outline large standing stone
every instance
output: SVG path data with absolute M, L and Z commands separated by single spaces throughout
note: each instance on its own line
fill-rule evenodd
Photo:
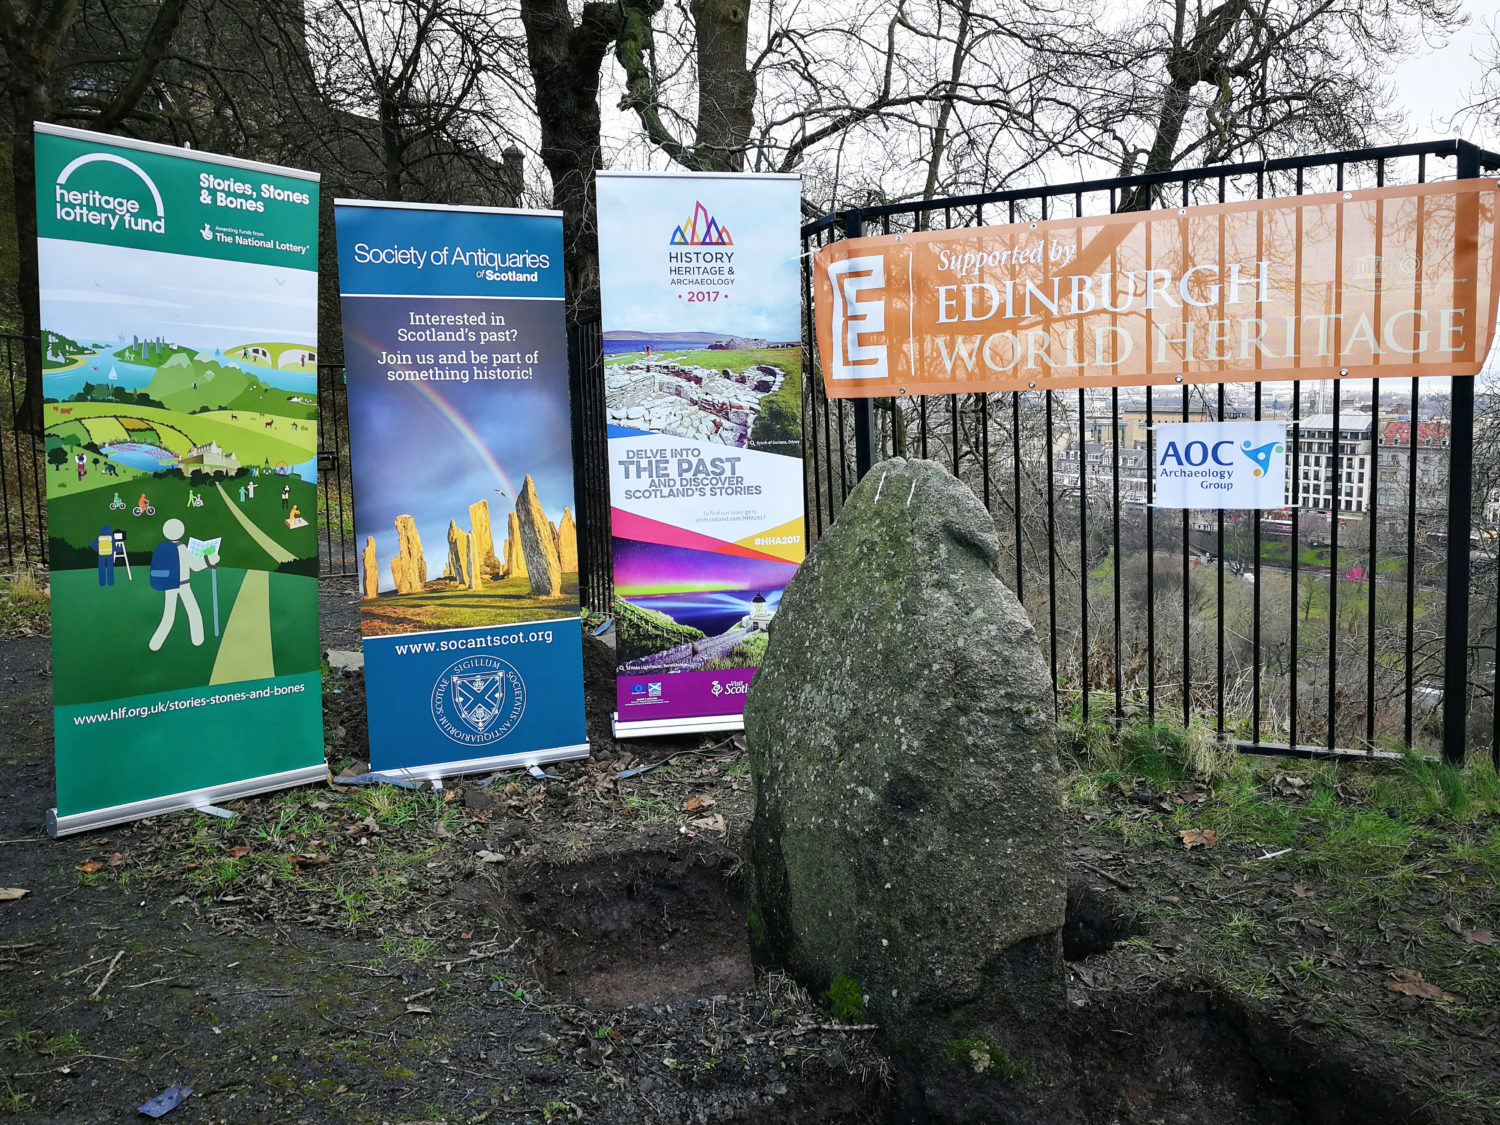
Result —
M 366 544 L 362 553 L 363 598 L 372 599 L 378 597 L 378 566 L 374 536 L 367 536 Z
M 509 578 L 519 578 L 527 576 L 525 555 L 521 548 L 519 522 L 516 512 L 512 511 L 508 515 L 508 534 L 506 548 L 506 565 Z
M 1032 627 L 1014 596 L 997 578 L 998 538 L 993 520 L 972 492 L 935 462 L 895 459 L 876 466 L 856 489 L 785 591 L 744 714 L 756 802 L 747 862 L 752 949 L 759 964 L 785 968 L 819 995 L 840 979 L 860 993 L 897 1054 L 925 1074 L 967 1040 L 986 1040 L 1036 1072 L 1050 1068 L 1044 1045 L 1065 1012 L 1061 943 L 1066 883 L 1051 682 Z M 964 1072 L 952 1066 L 943 1074 L 962 1085 Z
M 502 564 L 496 555 L 493 537 L 489 504 L 487 500 L 482 500 L 468 506 L 471 525 L 470 537 L 475 541 L 475 551 L 480 560 L 480 570 L 489 575 L 498 575 L 502 569 Z
M 424 590 L 427 578 L 427 571 L 420 538 L 413 518 L 409 515 L 398 515 L 394 521 L 398 537 L 398 552 L 391 562 L 392 579 L 398 594 L 420 593 Z
M 468 537 L 468 554 L 469 574 L 468 589 L 473 590 L 479 590 L 483 588 L 485 572 L 483 567 L 477 539 L 471 531 Z
M 447 536 L 448 552 L 448 560 L 445 575 L 461 586 L 471 587 L 472 571 L 470 564 L 470 536 L 459 527 L 455 521 L 450 520 Z
M 532 478 L 528 474 L 516 503 L 516 514 L 519 527 L 521 547 L 532 594 L 552 599 L 561 596 L 561 569 L 551 527 L 538 498 Z
M 578 562 L 576 528 L 571 509 L 565 507 L 562 519 L 558 525 L 557 541 L 560 566 L 564 574 L 577 573 L 579 566 Z

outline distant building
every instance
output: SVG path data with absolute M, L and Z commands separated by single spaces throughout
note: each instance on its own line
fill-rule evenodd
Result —
M 1409 506 L 1414 465 L 1416 486 L 1416 510 L 1421 511 L 1446 511 L 1450 432 L 1449 423 L 1441 421 L 1428 422 L 1400 419 L 1386 422 L 1381 431 L 1377 505 L 1380 510 L 1404 510 Z
M 1340 415 L 1335 436 L 1333 414 L 1318 414 L 1303 420 L 1295 435 L 1288 434 L 1286 500 L 1289 506 L 1352 513 L 1369 512 L 1374 472 L 1374 420 L 1371 415 L 1346 412 Z

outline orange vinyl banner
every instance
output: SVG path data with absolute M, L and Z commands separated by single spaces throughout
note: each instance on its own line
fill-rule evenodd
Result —
M 1493 178 L 1019 224 L 850 239 L 823 246 L 813 262 L 816 333 L 826 393 L 836 398 L 1108 386 L 1327 378 L 1478 374 L 1492 340 L 1497 298 L 1496 182 Z

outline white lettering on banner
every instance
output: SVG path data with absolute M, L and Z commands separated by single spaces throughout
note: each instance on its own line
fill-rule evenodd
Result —
M 885 328 L 885 301 L 859 296 L 863 290 L 883 290 L 885 286 L 884 258 L 878 256 L 851 258 L 829 264 L 828 274 L 833 290 L 833 315 L 835 330 L 835 354 L 832 358 L 831 379 L 868 379 L 889 377 L 887 348 L 883 345 L 860 345 L 860 334 L 883 332 Z

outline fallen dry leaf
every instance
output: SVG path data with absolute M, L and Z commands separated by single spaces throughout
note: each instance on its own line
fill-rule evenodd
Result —
M 694 812 L 712 807 L 716 802 L 714 798 L 704 795 L 697 795 L 692 797 L 682 805 L 683 811 L 690 812 Z
M 503 854 L 495 852 L 491 850 L 486 849 L 478 852 L 475 857 L 479 862 L 486 863 L 496 863 L 503 862 L 505 858 Z
M 124 861 L 122 854 L 118 852 L 114 852 L 108 857 L 106 862 L 108 867 L 116 867 L 121 865 Z
M 1423 974 L 1413 970 L 1403 968 L 1395 971 L 1392 975 L 1394 979 L 1386 984 L 1389 990 L 1411 996 L 1430 999 L 1439 999 L 1457 1002 L 1459 997 L 1424 979 Z
M 236 845 L 228 849 L 230 856 L 236 859 L 243 858 L 251 853 L 252 849 L 251 845 Z
M 1190 849 L 1196 846 L 1202 846 L 1206 848 L 1211 848 L 1217 844 L 1217 838 L 1216 831 L 1212 829 L 1202 829 L 1193 828 L 1180 830 L 1177 834 L 1183 841 L 1185 848 Z
M 290 857 L 292 864 L 299 866 L 323 866 L 331 864 L 331 856 L 321 853 L 298 853 Z
M 29 893 L 28 889 L 8 887 L 0 887 L 0 901 L 13 901 L 25 896 Z
M 1316 897 L 1316 892 L 1300 884 L 1294 884 L 1292 888 L 1293 894 L 1300 898 L 1311 898 Z
M 1444 918 L 1445 925 L 1452 933 L 1463 939 L 1466 943 L 1487 946 L 1493 946 L 1497 944 L 1497 939 L 1492 931 L 1481 929 L 1466 929 L 1458 917 L 1449 915 Z
M 695 819 L 689 822 L 693 826 L 705 830 L 718 832 L 722 834 L 727 833 L 727 826 L 723 814 L 713 814 L 709 816 Z
M 89 859 L 82 864 L 77 866 L 76 870 L 88 874 L 93 874 L 103 869 L 104 865 L 102 861 L 95 859 Z

